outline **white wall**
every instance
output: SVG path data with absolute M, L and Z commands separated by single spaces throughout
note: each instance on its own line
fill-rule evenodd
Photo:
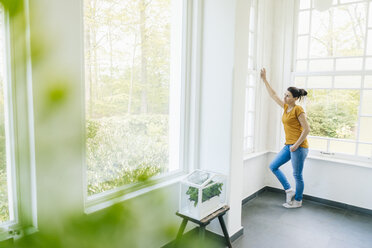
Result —
M 50 225 L 59 223 L 66 216 L 76 213 L 82 213 L 84 208 L 83 169 L 83 144 L 84 140 L 82 134 L 83 126 L 83 116 L 82 67 L 83 57 L 81 27 L 82 22 L 81 1 L 71 0 L 62 1 L 32 0 L 30 4 L 30 11 L 31 49 L 33 54 L 32 61 L 32 76 L 34 111 L 36 179 L 38 221 L 40 229 L 46 230 Z
M 267 153 L 263 153 L 265 154 L 259 155 L 259 156 L 247 159 L 244 162 L 243 175 L 243 190 L 242 199 L 244 199 L 248 197 L 261 189 L 266 186 L 266 182 L 265 179 L 267 172 Z
M 230 153 L 231 139 L 231 122 L 232 96 L 234 48 L 234 25 L 235 1 L 223 0 L 206 0 L 204 3 L 202 61 L 202 71 L 200 121 L 200 158 L 199 163 L 201 168 L 221 172 L 219 173 L 229 174 Z
M 241 47 L 241 41 L 247 39 L 248 24 L 245 13 L 249 13 L 249 1 L 213 0 L 204 0 L 203 25 L 201 83 L 200 137 L 200 157 L 199 164 L 200 168 L 219 172 L 228 176 L 229 182 L 227 189 L 227 198 L 230 209 L 227 216 L 227 226 L 230 236 L 242 229 L 241 222 L 241 187 L 243 158 L 242 149 L 243 144 L 244 102 L 244 93 L 246 61 L 239 56 L 246 57 L 248 47 Z M 221 234 L 221 228 L 216 220 L 208 228 L 213 231 Z

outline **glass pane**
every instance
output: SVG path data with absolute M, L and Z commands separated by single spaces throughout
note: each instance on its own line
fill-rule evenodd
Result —
M 255 9 L 256 8 L 252 7 L 250 9 L 250 20 L 249 27 L 250 31 L 254 32 L 253 31 L 255 30 L 254 26 L 255 28 Z
M 361 86 L 361 76 L 336 76 L 335 79 L 334 87 L 339 88 L 360 88 Z
M 332 41 L 332 37 L 328 37 L 328 35 L 331 31 L 328 24 L 330 22 L 329 15 L 328 11 L 321 12 L 315 10 L 312 11 L 311 32 L 311 42 L 310 57 L 328 57 L 333 56 L 333 51 L 331 43 Z
M 326 44 L 323 43 L 316 39 L 312 38 L 311 39 L 310 54 L 310 58 L 328 57 L 331 57 L 332 55 L 331 51 L 327 50 Z
M 254 113 L 250 112 L 249 111 L 246 115 L 245 124 L 245 136 L 253 136 L 254 130 Z
M 364 81 L 364 88 L 372 88 L 372 77 L 370 74 L 369 76 L 365 76 Z
M 366 22 L 366 2 L 339 6 L 332 7 L 327 11 L 320 12 L 316 10 L 312 11 L 312 16 L 311 45 L 310 56 L 313 57 L 349 56 L 359 56 L 363 55 L 364 49 L 365 26 Z
M 248 77 L 248 86 L 255 86 L 256 84 L 256 79 L 255 75 L 249 74 Z
M 255 107 L 255 88 L 247 88 L 246 91 L 246 95 L 247 107 L 249 111 L 254 111 Z
M 254 64 L 253 59 L 254 58 L 250 57 L 248 59 L 248 68 L 252 70 L 254 69 Z
M 318 150 L 323 151 L 327 151 L 327 140 L 323 139 L 311 138 L 310 136 L 308 139 L 310 149 Z
M 308 78 L 308 88 L 330 88 L 332 85 L 332 77 L 330 76 L 313 76 Z
M 246 137 L 245 140 L 245 148 L 244 146 L 245 153 L 249 153 L 253 152 L 253 137 Z
M 298 72 L 302 72 L 307 71 L 307 61 L 299 60 L 298 60 L 296 64 L 296 71 Z
M 2 6 L 0 4 L 0 223 L 10 220 L 9 208 L 8 197 L 7 173 L 6 152 L 6 146 L 5 123 L 6 119 L 5 112 L 6 95 L 6 91 L 5 60 L 5 54 L 4 20 L 4 14 Z
M 307 57 L 308 49 L 308 37 L 307 35 L 305 36 L 300 36 L 298 37 L 297 50 L 297 58 L 305 58 Z
M 301 88 L 305 88 L 306 84 L 306 77 L 295 77 L 295 81 L 294 82 L 295 86 Z
M 345 59 L 336 59 L 336 70 L 361 70 L 362 68 L 363 59 L 361 58 L 347 58 Z
M 365 65 L 365 70 L 372 70 L 372 58 L 366 58 Z
M 372 142 L 372 128 L 371 130 L 372 124 L 372 117 L 361 117 L 360 120 L 360 131 L 359 140 L 363 142 Z
M 354 143 L 338 141 L 330 140 L 330 152 L 341 153 L 353 155 L 355 154 L 356 144 Z
M 364 144 L 359 144 L 358 147 L 358 155 L 361 156 L 371 157 L 372 155 L 372 145 Z
M 356 4 L 352 4 L 340 6 L 334 8 L 333 17 L 332 35 L 333 39 L 333 45 L 335 53 L 335 56 L 344 56 L 363 55 L 365 43 L 364 42 L 366 22 L 366 17 L 367 3 L 358 3 Z
M 298 34 L 305 34 L 309 33 L 310 15 L 310 11 L 300 11 L 299 14 L 298 32 Z
M 368 30 L 368 38 L 366 51 L 367 55 L 372 55 L 372 30 Z
M 300 9 L 306 9 L 310 8 L 311 4 L 310 6 L 311 3 L 311 0 L 300 0 Z
M 254 37 L 255 39 L 254 34 L 253 32 L 249 32 L 249 50 L 248 52 L 249 56 L 254 56 Z
M 309 123 L 311 130 L 310 135 L 314 136 L 334 138 L 355 139 L 356 135 L 358 118 L 358 110 L 360 98 L 359 94 L 359 90 L 337 90 L 312 89 L 308 90 L 307 105 L 307 114 Z
M 179 169 L 178 157 L 180 125 L 181 76 L 182 26 L 182 1 L 147 0 L 145 5 L 138 4 L 138 1 L 124 0 L 109 4 L 104 0 L 84 0 L 85 57 L 86 113 L 86 154 L 88 189 L 88 195 L 99 193 L 123 185 L 132 184 L 149 177 L 159 174 Z
M 363 90 L 363 94 L 361 110 L 361 114 L 364 115 L 372 115 L 372 90 Z M 371 128 L 372 130 L 372 127 Z
M 323 59 L 318 59 L 314 60 L 311 60 L 310 63 L 310 67 L 309 71 L 333 71 L 333 60 L 331 59 L 321 60 Z

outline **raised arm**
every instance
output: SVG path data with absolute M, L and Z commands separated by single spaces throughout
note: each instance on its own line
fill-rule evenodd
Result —
M 280 99 L 276 93 L 272 88 L 266 78 L 266 71 L 264 67 L 262 70 L 261 68 L 261 77 L 271 98 L 281 107 L 284 108 L 284 101 Z

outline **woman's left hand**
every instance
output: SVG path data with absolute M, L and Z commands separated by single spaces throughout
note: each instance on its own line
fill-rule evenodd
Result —
M 297 150 L 298 148 L 298 146 L 294 145 L 293 144 L 290 148 L 290 151 L 293 152 Z

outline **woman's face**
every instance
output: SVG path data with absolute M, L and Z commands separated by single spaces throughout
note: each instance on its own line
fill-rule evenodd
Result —
M 294 98 L 291 92 L 290 91 L 286 91 L 284 95 L 284 102 L 287 104 L 292 104 L 296 102 L 297 98 Z

